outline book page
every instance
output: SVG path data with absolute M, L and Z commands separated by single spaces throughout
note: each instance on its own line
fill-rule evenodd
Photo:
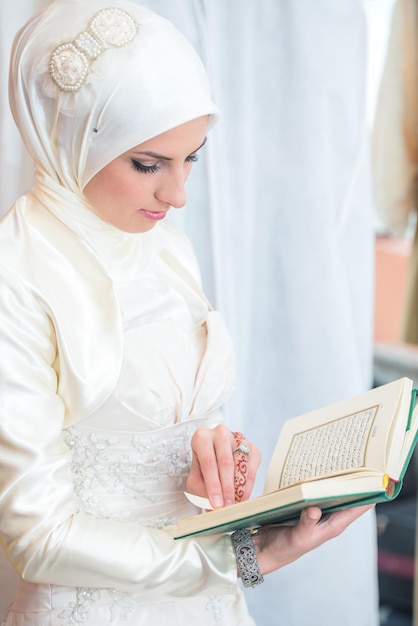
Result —
M 337 419 L 322 426 L 309 429 L 295 435 L 292 440 L 279 481 L 279 488 L 283 488 L 300 481 L 315 477 L 319 477 L 350 469 L 364 466 L 367 443 L 378 407 L 374 406 L 362 411 Z
M 348 472 L 353 468 L 357 471 L 361 471 L 361 465 L 396 478 L 395 460 L 399 459 L 405 435 L 411 398 L 412 380 L 403 378 L 358 395 L 287 420 L 283 426 L 270 461 L 264 487 L 264 493 L 275 491 L 284 485 L 331 472 Z

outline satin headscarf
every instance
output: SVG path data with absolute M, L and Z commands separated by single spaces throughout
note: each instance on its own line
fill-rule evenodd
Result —
M 144 141 L 197 117 L 209 115 L 209 127 L 216 120 L 218 111 L 211 99 L 206 72 L 200 59 L 191 45 L 171 23 L 146 8 L 124 0 L 55 0 L 47 9 L 35 16 L 20 30 L 15 39 L 11 54 L 9 93 L 11 110 L 24 142 L 35 163 L 36 169 L 77 195 L 97 172 L 119 155 Z M 77 92 L 69 93 L 61 90 L 53 81 L 49 72 L 51 53 L 61 44 L 73 41 L 78 34 L 86 30 L 89 21 L 96 12 L 109 6 L 126 11 L 137 24 L 138 32 L 134 39 L 122 47 L 107 49 L 92 63 L 85 82 Z

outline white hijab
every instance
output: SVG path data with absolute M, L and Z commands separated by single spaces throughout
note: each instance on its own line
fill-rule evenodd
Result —
M 209 114 L 209 127 L 217 120 L 218 111 L 211 99 L 207 77 L 203 64 L 192 46 L 170 22 L 146 8 L 124 0 L 55 0 L 47 9 L 32 18 L 17 34 L 12 48 L 9 83 L 9 94 L 11 110 L 26 147 L 34 160 L 36 181 L 32 193 L 41 206 L 45 207 L 80 236 L 88 242 L 111 274 L 113 270 L 128 272 L 143 261 L 145 244 L 153 240 L 152 234 L 146 237 L 122 232 L 104 221 L 89 209 L 82 191 L 91 178 L 112 160 L 134 146 L 192 119 Z M 89 25 L 96 12 L 109 9 L 126 12 L 135 25 L 135 33 L 126 44 L 105 49 L 97 58 L 91 61 L 83 84 L 76 91 L 64 91 L 54 81 L 50 72 L 51 55 L 59 46 L 73 42 L 82 33 L 92 33 Z

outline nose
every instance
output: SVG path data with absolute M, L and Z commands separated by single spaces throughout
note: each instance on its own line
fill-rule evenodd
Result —
M 167 175 L 160 181 L 161 183 L 156 191 L 155 195 L 158 200 L 175 208 L 182 208 L 186 202 L 186 196 L 185 183 L 187 177 L 183 171 L 179 172 L 173 172 Z

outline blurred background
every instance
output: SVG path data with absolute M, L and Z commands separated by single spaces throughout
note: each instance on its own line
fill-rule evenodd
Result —
M 418 0 L 155 0 L 143 0 L 144 4 L 173 21 L 195 46 L 206 65 L 221 118 L 188 182 L 188 205 L 174 217 L 192 239 L 200 263 L 204 287 L 214 307 L 222 312 L 236 345 L 239 377 L 236 392 L 225 410 L 229 424 L 260 445 L 264 459 L 256 491 L 261 492 L 263 477 L 283 420 L 406 375 L 418 385 L 418 253 L 415 248 L 418 105 Z M 417 468 L 413 457 L 400 498 L 361 519 L 341 537 L 270 577 L 263 586 L 245 593 L 258 626 L 409 626 L 418 622 L 414 604 Z M 28 18 L 48 4 L 50 0 L 16 0 L 0 4 L 0 216 L 32 183 L 32 168 L 10 116 L 7 98 L 8 59 L 14 34 Z M 17 577 L 2 555 L 0 559 L 0 616 L 10 601 Z

